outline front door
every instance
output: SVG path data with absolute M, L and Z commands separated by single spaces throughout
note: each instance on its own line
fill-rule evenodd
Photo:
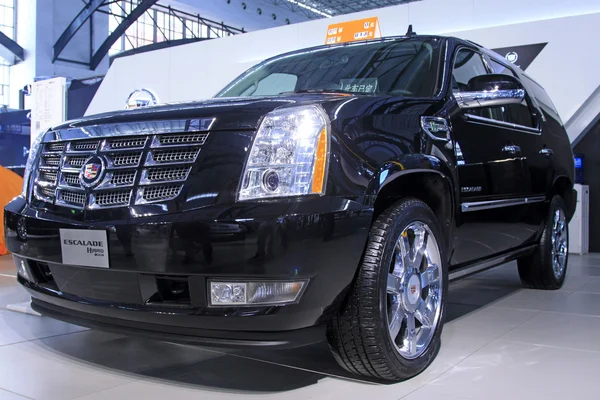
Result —
M 452 265 L 458 265 L 504 252 L 522 244 L 529 235 L 523 231 L 527 208 L 524 199 L 528 198 L 532 192 L 530 172 L 524 152 L 523 133 L 510 128 L 507 121 L 508 115 L 505 107 L 490 107 L 474 109 L 460 109 L 457 105 L 451 117 L 452 130 L 458 169 L 460 207 L 462 211 L 457 218 L 456 240 L 452 255 Z M 470 79 L 476 76 L 489 73 L 481 55 L 475 50 L 463 48 L 456 52 L 452 82 L 454 91 L 464 91 Z

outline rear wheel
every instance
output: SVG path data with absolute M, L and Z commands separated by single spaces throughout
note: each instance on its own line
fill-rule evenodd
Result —
M 415 376 L 426 368 L 435 357 L 439 349 L 445 306 L 445 297 L 447 289 L 447 270 L 441 232 L 436 217 L 426 204 L 416 199 L 405 199 L 392 206 L 379 216 L 371 229 L 363 261 L 346 303 L 342 307 L 339 314 L 333 317 L 328 330 L 328 340 L 334 356 L 340 365 L 350 372 L 372 377 L 391 380 L 403 380 Z
M 566 275 L 568 260 L 568 223 L 566 219 L 565 206 L 561 196 L 554 196 L 550 203 L 549 212 L 540 242 L 535 252 L 531 255 L 522 258 L 518 260 L 518 268 L 520 277 L 523 284 L 527 287 L 537 289 L 553 290 L 558 289 L 563 285 Z

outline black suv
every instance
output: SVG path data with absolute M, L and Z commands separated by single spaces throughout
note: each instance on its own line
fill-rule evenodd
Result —
M 438 353 L 449 281 L 515 259 L 524 285 L 535 289 L 556 289 L 562 286 L 567 268 L 568 224 L 576 204 L 573 157 L 570 144 L 556 109 L 541 86 L 498 55 L 468 41 L 452 38 L 408 35 L 358 43 L 311 48 L 271 58 L 242 74 L 212 100 L 108 113 L 65 123 L 46 132 L 31 153 L 23 195 L 6 206 L 5 229 L 8 249 L 14 254 L 21 284 L 32 294 L 32 307 L 45 315 L 87 326 L 206 346 L 295 346 L 328 339 L 335 358 L 349 372 L 397 381 L 419 374 Z

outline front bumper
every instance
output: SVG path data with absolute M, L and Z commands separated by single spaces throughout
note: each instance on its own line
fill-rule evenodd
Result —
M 33 296 L 32 306 L 43 314 L 85 326 L 138 334 L 171 341 L 220 346 L 293 345 L 314 342 L 316 337 L 322 337 L 323 328 L 353 279 L 364 248 L 373 211 L 359 202 L 335 197 L 323 197 L 298 201 L 272 202 L 209 207 L 183 213 L 148 216 L 118 221 L 78 223 L 38 210 L 30 209 L 20 197 L 8 205 L 5 211 L 5 230 L 7 246 L 17 259 L 25 259 L 31 280 L 18 279 Z M 283 306 L 209 307 L 208 279 L 230 280 L 241 279 L 281 280 L 304 279 L 310 281 L 298 303 Z M 104 269 L 62 264 L 59 232 L 60 228 L 105 230 L 108 235 L 110 268 Z M 184 296 L 167 299 L 160 295 L 166 280 L 185 285 Z

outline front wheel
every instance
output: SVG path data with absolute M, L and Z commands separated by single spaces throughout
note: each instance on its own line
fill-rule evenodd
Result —
M 519 259 L 518 264 L 519 275 L 524 286 L 535 289 L 554 290 L 559 289 L 563 285 L 566 275 L 568 260 L 568 245 L 569 235 L 564 202 L 560 196 L 554 196 L 550 203 L 549 212 L 545 224 L 544 231 L 542 235 L 538 246 L 533 254 Z
M 445 298 L 447 290 L 447 267 L 443 237 L 436 217 L 426 204 L 416 199 L 404 199 L 382 213 L 372 226 L 363 260 L 346 302 L 332 319 L 328 329 L 328 340 L 334 356 L 340 365 L 352 373 L 383 379 L 396 381 L 411 378 L 425 369 L 433 360 L 439 350 L 445 307 Z

